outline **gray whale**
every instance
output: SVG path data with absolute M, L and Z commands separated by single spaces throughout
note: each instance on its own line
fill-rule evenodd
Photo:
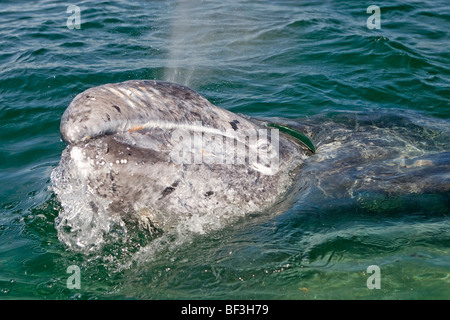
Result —
M 76 96 L 63 114 L 60 129 L 63 140 L 67 143 L 58 166 L 53 171 L 51 177 L 53 188 L 62 208 L 57 222 L 58 236 L 67 244 L 77 247 L 93 247 L 103 242 L 102 234 L 108 234 L 118 225 L 124 230 L 136 227 L 140 235 L 143 230 L 152 236 L 159 233 L 182 228 L 198 233 L 216 230 L 243 216 L 253 213 L 284 211 L 292 201 L 318 207 L 327 203 L 327 199 L 350 199 L 366 206 L 373 206 L 374 193 L 389 197 L 403 194 L 440 193 L 445 196 L 450 190 L 450 130 L 447 121 L 430 118 L 414 113 L 392 111 L 360 112 L 336 112 L 330 115 L 322 114 L 300 120 L 272 119 L 276 123 L 283 123 L 299 134 L 286 134 L 265 120 L 257 120 L 219 108 L 191 89 L 172 83 L 147 80 L 133 80 L 114 84 L 107 84 L 89 89 Z M 317 153 L 313 155 L 310 147 L 298 138 L 301 132 L 308 133 L 316 143 Z
M 89 89 L 76 96 L 63 114 L 60 127 L 61 135 L 67 146 L 63 152 L 61 162 L 52 177 L 54 189 L 65 210 L 77 211 L 80 205 L 74 202 L 83 199 L 84 210 L 92 211 L 93 219 L 101 213 L 120 217 L 128 222 L 132 221 L 152 233 L 164 231 L 192 218 L 207 220 L 209 224 L 222 225 L 233 218 L 266 209 L 280 201 L 290 188 L 295 186 L 297 168 L 311 153 L 303 144 L 275 129 L 267 127 L 264 122 L 258 122 L 215 106 L 196 92 L 186 87 L 172 83 L 146 80 L 133 80 L 120 83 L 103 85 Z M 81 188 L 75 201 L 74 186 Z

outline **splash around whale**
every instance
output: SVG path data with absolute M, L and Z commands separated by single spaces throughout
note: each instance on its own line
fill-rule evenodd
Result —
M 298 121 L 278 119 L 274 121 L 257 120 L 216 107 L 195 91 L 177 84 L 150 80 L 132 80 L 91 88 L 77 95 L 63 114 L 60 129 L 62 138 L 67 144 L 59 164 L 53 171 L 51 177 L 53 188 L 62 209 L 56 222 L 59 240 L 74 248 L 94 248 L 104 242 L 104 236 L 120 230 L 121 235 L 132 229 L 152 236 L 181 229 L 196 233 L 203 233 L 223 227 L 242 217 L 252 214 L 283 211 L 293 201 L 306 198 L 317 205 L 326 202 L 327 198 L 345 198 L 363 202 L 367 194 L 382 194 L 441 193 L 450 191 L 450 156 L 449 147 L 450 135 L 447 122 L 406 113 L 400 115 L 382 111 L 365 113 L 344 112 L 313 117 Z M 315 147 L 309 139 L 310 135 L 315 143 Z

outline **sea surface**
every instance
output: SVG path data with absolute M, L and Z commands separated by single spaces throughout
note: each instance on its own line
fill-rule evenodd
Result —
M 432 191 L 392 196 L 381 193 L 366 193 L 357 199 L 350 194 L 341 195 L 341 189 L 321 198 L 318 193 L 293 195 L 294 201 L 277 214 L 251 216 L 212 232 L 165 236 L 149 241 L 134 237 L 105 239 L 101 246 L 88 251 L 77 250 L 67 245 L 56 226 L 64 209 L 52 190 L 51 174 L 58 164 L 65 145 L 60 138 L 59 125 L 63 112 L 78 93 L 97 85 L 134 79 L 152 79 L 170 81 L 189 86 L 220 107 L 252 117 L 284 119 L 301 124 L 308 123 L 332 133 L 337 123 L 350 123 L 346 119 L 363 119 L 364 125 L 403 133 L 420 150 L 440 155 L 441 168 L 449 168 L 450 106 L 450 5 L 443 0 L 361 2 L 348 0 L 332 1 L 244 0 L 218 1 L 76 1 L 79 11 L 68 10 L 71 1 L 38 0 L 34 1 L 1 0 L 0 8 L 0 299 L 450 299 L 450 195 L 448 189 L 448 171 L 432 171 L 439 183 Z M 366 9 L 373 4 L 380 6 L 379 28 L 369 28 L 376 17 Z M 328 149 L 318 146 L 318 156 L 326 157 Z M 349 166 L 342 176 L 348 180 L 353 179 Z M 325 173 L 332 169 L 324 166 Z

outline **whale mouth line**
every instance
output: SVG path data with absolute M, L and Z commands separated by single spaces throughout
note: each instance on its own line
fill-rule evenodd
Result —
M 117 125 L 115 130 L 110 128 L 105 130 L 100 130 L 95 134 L 86 135 L 80 139 L 82 143 L 106 135 L 122 134 L 127 132 L 131 134 L 136 132 L 154 129 L 169 130 L 181 130 L 200 133 L 205 133 L 234 139 L 247 134 L 255 134 L 259 131 L 264 131 L 264 128 L 257 129 L 249 128 L 243 130 L 239 133 L 232 129 L 223 130 L 210 127 L 203 125 L 201 121 L 197 121 L 196 124 L 156 121 L 149 121 L 142 123 L 134 123 L 128 124 L 127 119 L 124 126 Z M 305 135 L 298 131 L 281 125 L 271 123 L 268 126 L 280 131 L 286 133 L 295 138 L 315 154 L 315 148 L 312 142 Z M 67 141 L 68 145 L 73 142 Z
M 126 118 L 124 125 L 118 124 L 115 129 L 111 128 L 101 129 L 95 133 L 88 134 L 80 139 L 83 142 L 100 137 L 106 135 L 111 135 L 125 133 L 127 132 L 132 133 L 141 131 L 154 129 L 171 130 L 183 130 L 195 132 L 202 132 L 212 134 L 221 135 L 227 137 L 235 137 L 235 135 L 228 134 L 227 132 L 222 130 L 208 127 L 202 125 L 200 121 L 195 125 L 187 123 L 180 123 L 157 121 L 150 121 L 142 123 L 133 123 L 129 124 Z M 68 144 L 75 143 L 78 141 L 67 141 Z
M 229 132 L 222 130 L 205 126 L 203 125 L 201 121 L 197 121 L 197 124 L 181 123 L 166 122 L 156 121 L 150 121 L 140 124 L 134 125 L 126 131 L 131 133 L 137 131 L 149 129 L 163 129 L 172 130 L 177 129 L 190 131 L 195 132 L 200 132 L 219 135 L 232 138 L 236 136 L 229 133 L 231 130 Z

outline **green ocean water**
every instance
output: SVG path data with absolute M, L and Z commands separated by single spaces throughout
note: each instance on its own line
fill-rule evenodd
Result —
M 59 238 L 55 224 L 62 209 L 52 191 L 51 172 L 58 164 L 65 146 L 59 135 L 60 118 L 72 99 L 79 93 L 93 86 L 132 79 L 154 79 L 176 82 L 191 87 L 218 106 L 254 117 L 291 119 L 301 123 L 311 118 L 336 123 L 339 114 L 365 113 L 370 122 L 380 114 L 407 115 L 418 123 L 434 122 L 440 131 L 410 126 L 406 134 L 419 130 L 428 137 L 421 141 L 444 153 L 449 151 L 450 99 L 450 7 L 446 1 L 385 1 L 377 3 L 381 10 L 381 29 L 368 29 L 366 22 L 371 15 L 365 11 L 370 4 L 357 1 L 128 1 L 79 1 L 81 29 L 68 29 L 68 2 L 43 1 L 0 1 L 0 299 L 439 299 L 450 299 L 450 236 L 449 225 L 450 199 L 448 190 L 391 197 L 369 194 L 360 201 L 331 197 L 323 199 L 301 195 L 282 213 L 275 216 L 251 217 L 211 233 L 181 238 L 164 237 L 148 242 L 138 238 L 106 242 L 101 249 L 88 252 L 73 251 Z M 80 267 L 81 289 L 69 289 L 67 268 L 73 265 Z M 367 267 L 379 265 L 381 289 L 369 289 Z M 441 186 L 448 186 L 448 172 L 437 172 L 444 182 Z

